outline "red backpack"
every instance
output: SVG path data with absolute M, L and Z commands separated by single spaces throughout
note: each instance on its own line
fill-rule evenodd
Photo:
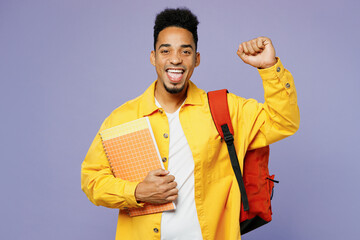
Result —
M 270 176 L 268 168 L 269 152 L 269 146 L 258 149 L 247 151 L 244 160 L 243 176 L 242 176 L 234 144 L 233 145 L 234 140 L 233 136 L 234 132 L 232 125 L 228 107 L 227 96 L 228 91 L 225 89 L 208 92 L 208 100 L 212 116 L 217 129 L 222 139 L 224 139 L 227 145 L 232 166 L 239 185 L 242 200 L 240 216 L 240 229 L 242 235 L 259 227 L 271 221 L 272 217 L 271 202 L 273 192 L 274 182 L 278 183 L 278 181 L 274 180 L 274 175 Z

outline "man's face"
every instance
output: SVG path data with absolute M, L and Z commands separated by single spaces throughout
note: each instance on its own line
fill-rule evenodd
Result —
M 175 27 L 168 27 L 159 32 L 155 51 L 151 51 L 151 63 L 155 66 L 158 77 L 158 81 L 157 88 L 164 88 L 168 93 L 175 94 L 186 90 L 187 85 L 195 67 L 199 66 L 200 60 L 200 54 L 196 52 L 193 37 L 191 32 L 183 28 Z

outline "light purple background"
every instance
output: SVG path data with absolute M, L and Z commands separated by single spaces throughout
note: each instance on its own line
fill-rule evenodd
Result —
M 273 221 L 263 228 L 244 236 L 245 240 L 258 239 L 297 240 L 328 239 L 359 239 L 360 190 L 359 185 L 359 93 L 359 15 L 360 5 L 358 0 L 291 1 L 287 0 L 229 1 L 97 1 L 81 0 L 66 1 L 44 0 L 22 1 L 0 0 L 0 48 L 1 110 L 0 239 L 89 239 L 114 239 L 118 211 L 92 205 L 80 188 L 80 166 L 91 142 L 102 122 L 117 106 L 141 94 L 157 76 L 148 58 L 153 45 L 152 30 L 155 15 L 165 7 L 187 6 L 199 17 L 199 50 L 201 54 L 201 63 L 191 79 L 201 88 L 208 90 L 227 88 L 232 92 L 247 98 L 251 97 L 263 102 L 263 93 L 261 81 L 255 69 L 242 63 L 235 53 L 239 43 L 263 35 L 272 38 L 278 55 L 295 78 L 301 115 L 301 128 L 293 137 L 272 145 L 271 170 L 281 182 L 276 187 L 273 203 Z

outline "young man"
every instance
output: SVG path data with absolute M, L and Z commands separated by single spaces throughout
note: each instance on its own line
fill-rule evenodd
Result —
M 98 133 L 95 138 L 82 165 L 82 188 L 90 200 L 96 205 L 120 209 L 118 220 L 116 239 L 142 240 L 147 239 L 240 239 L 239 219 L 240 209 L 240 192 L 228 156 L 226 144 L 222 142 L 211 117 L 206 93 L 194 85 L 190 80 L 193 71 L 200 63 L 200 55 L 197 51 L 197 18 L 188 9 L 166 9 L 157 16 L 154 28 L 154 49 L 151 53 L 150 61 L 155 66 L 158 78 L 141 96 L 124 104 L 115 110 L 102 124 L 100 131 L 146 116 L 149 118 L 160 153 L 166 170 L 158 169 L 150 172 L 142 182 L 129 182 L 113 176 Z M 264 83 L 265 103 L 261 104 L 253 100 L 247 100 L 232 94 L 228 94 L 229 109 L 235 133 L 235 145 L 239 159 L 243 159 L 247 149 L 261 148 L 297 132 L 299 124 L 299 114 L 294 83 L 291 75 L 282 65 L 279 59 L 275 57 L 275 50 L 269 38 L 260 37 L 240 44 L 237 54 L 246 63 L 258 69 Z M 177 210 L 129 218 L 122 210 L 129 208 L 141 208 L 144 203 L 165 203 L 175 200 Z M 241 169 L 244 162 L 240 161 Z

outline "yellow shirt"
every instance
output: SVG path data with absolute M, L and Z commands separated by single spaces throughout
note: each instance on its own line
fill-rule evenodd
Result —
M 240 195 L 239 188 L 230 163 L 226 143 L 222 142 L 211 117 L 206 93 L 190 82 L 187 93 L 187 97 L 179 113 L 181 124 L 194 158 L 195 202 L 203 239 L 210 240 L 214 239 L 223 240 L 240 239 L 239 217 L 240 211 Z M 265 103 L 261 104 L 252 99 L 245 99 L 230 93 L 228 97 L 229 108 L 235 134 L 234 141 L 239 159 L 243 159 L 247 149 L 263 147 L 293 134 L 298 130 L 300 118 L 294 83 L 291 75 L 279 61 L 270 68 L 258 70 L 263 81 L 265 93 Z M 103 148 L 99 134 L 97 134 L 90 148 L 82 165 L 81 185 L 89 200 L 96 205 L 119 209 L 116 239 L 127 240 L 137 240 L 160 239 L 161 227 L 161 213 L 135 217 L 131 217 L 122 213 L 120 209 L 143 206 L 135 200 L 134 193 L 138 182 L 130 182 L 114 177 L 112 173 Z M 104 122 L 99 131 L 146 116 L 149 118 L 161 156 L 168 158 L 169 150 L 169 138 L 163 136 L 169 133 L 168 121 L 165 112 L 156 106 L 154 98 L 155 81 L 142 95 L 126 103 L 115 110 L 111 114 Z M 244 162 L 240 161 L 241 169 Z M 165 167 L 167 170 L 167 162 L 164 162 Z

